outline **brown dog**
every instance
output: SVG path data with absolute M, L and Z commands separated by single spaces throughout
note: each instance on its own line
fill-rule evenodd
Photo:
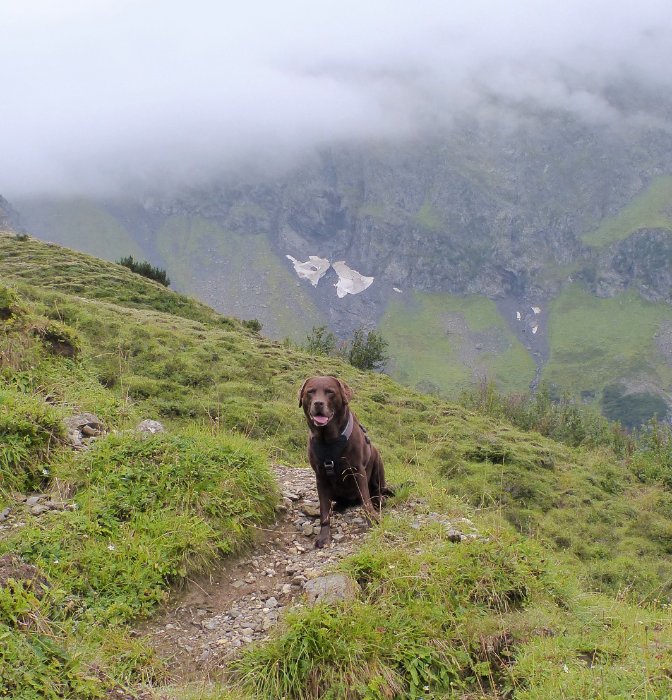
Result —
M 309 428 L 308 457 L 316 476 L 320 508 L 320 521 L 321 529 L 315 543 L 316 547 L 322 548 L 331 541 L 330 522 L 331 502 L 335 501 L 340 507 L 362 503 L 370 521 L 377 521 L 383 496 L 392 493 L 386 486 L 382 459 L 349 407 L 353 392 L 345 383 L 333 376 L 318 376 L 306 379 L 299 393 L 299 405 L 303 408 Z

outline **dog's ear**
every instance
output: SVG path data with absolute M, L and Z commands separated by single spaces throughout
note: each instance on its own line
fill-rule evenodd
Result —
M 309 380 L 310 379 L 306 379 L 303 383 L 299 391 L 298 396 L 298 404 L 300 408 L 302 405 L 304 390 L 306 385 Z
M 349 386 L 342 380 L 338 379 L 339 387 L 340 385 L 341 394 L 343 401 L 343 403 L 347 405 L 352 399 L 353 393 Z

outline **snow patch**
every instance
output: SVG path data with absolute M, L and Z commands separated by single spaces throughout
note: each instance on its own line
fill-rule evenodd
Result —
M 290 255 L 285 256 L 292 262 L 295 270 L 299 278 L 309 280 L 313 286 L 317 286 L 319 281 L 329 269 L 330 263 L 328 259 L 324 259 L 316 256 L 309 256 L 308 261 L 304 262 L 299 261 Z
M 357 294 L 368 288 L 374 282 L 374 277 L 363 276 L 358 272 L 348 267 L 343 260 L 332 263 L 333 268 L 339 276 L 339 280 L 335 285 L 338 297 L 342 298 L 349 294 Z

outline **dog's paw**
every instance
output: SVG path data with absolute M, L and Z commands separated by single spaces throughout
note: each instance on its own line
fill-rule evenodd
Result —
M 315 548 L 323 548 L 328 545 L 329 545 L 331 541 L 331 536 L 329 532 L 325 534 L 320 533 L 315 541 Z

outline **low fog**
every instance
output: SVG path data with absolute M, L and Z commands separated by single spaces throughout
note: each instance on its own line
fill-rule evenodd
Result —
M 0 193 L 10 198 L 36 193 L 106 193 L 127 186 L 151 186 L 201 181 L 220 172 L 259 162 L 279 167 L 316 146 L 337 141 L 405 138 L 463 117 L 486 118 L 504 105 L 560 109 L 593 123 L 651 122 L 659 118 L 614 97 L 609 86 L 628 84 L 656 92 L 672 88 L 672 17 L 669 0 L 616 3 L 611 0 L 528 0 L 455 2 L 420 0 L 412 3 L 377 0 L 364 3 L 348 0 L 226 3 L 215 0 L 34 0 L 24 3 L 3 2 L 0 8 L 0 92 L 2 103 L 0 133 Z

